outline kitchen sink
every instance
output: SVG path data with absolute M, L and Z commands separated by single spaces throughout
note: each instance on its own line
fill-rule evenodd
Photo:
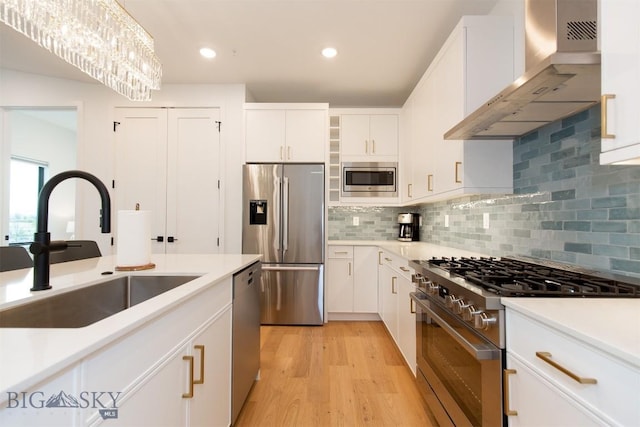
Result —
M 77 328 L 86 326 L 108 317 L 195 279 L 200 276 L 141 276 L 131 275 L 116 278 L 90 286 L 51 297 L 41 299 L 8 309 L 0 312 L 0 327 L 23 328 Z

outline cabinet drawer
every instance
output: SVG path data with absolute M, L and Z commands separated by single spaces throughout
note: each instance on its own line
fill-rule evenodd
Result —
M 337 245 L 333 246 L 329 246 L 328 251 L 327 258 L 353 258 L 353 246 L 342 246 Z
M 403 257 L 387 251 L 382 251 L 380 257 L 381 263 L 387 265 L 403 277 L 411 281 L 411 276 L 414 271 L 413 269 L 409 267 L 408 260 Z
M 507 352 L 520 360 L 544 378 L 603 418 L 610 420 L 612 424 L 629 425 L 640 425 L 640 406 L 638 406 L 638 388 L 640 384 L 640 369 L 634 367 L 610 354 L 601 351 L 595 347 L 514 311 L 507 309 Z M 581 383 L 569 376 L 569 372 L 581 378 L 595 379 L 596 383 Z M 554 367 L 550 362 L 556 363 L 560 367 Z M 566 369 L 566 373 L 560 369 Z

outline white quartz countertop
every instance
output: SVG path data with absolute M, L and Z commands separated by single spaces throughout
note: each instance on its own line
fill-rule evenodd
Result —
M 379 241 L 357 240 L 348 241 L 338 240 L 329 240 L 327 245 L 360 246 L 377 246 L 401 256 L 409 260 L 422 260 L 429 259 L 433 257 L 485 257 L 489 255 L 481 253 L 422 242 L 405 242 L 389 240 Z
M 32 268 L 0 273 L 0 310 L 40 298 L 44 298 L 124 275 L 202 275 L 196 279 L 107 318 L 82 328 L 49 329 L 15 328 L 0 328 L 0 399 L 1 403 L 8 392 L 25 390 L 131 331 L 140 327 L 166 311 L 206 289 L 231 276 L 245 267 L 261 259 L 260 255 L 217 254 L 213 255 L 152 255 L 152 262 L 157 266 L 153 269 L 134 272 L 115 272 L 115 255 L 51 265 L 51 290 L 33 292 L 29 291 L 32 285 Z M 102 275 L 105 271 L 113 274 Z
M 540 322 L 585 342 L 617 358 L 625 361 L 640 369 L 640 299 L 612 298 L 608 299 L 602 298 L 501 298 L 502 303 L 507 307 L 515 310 Z

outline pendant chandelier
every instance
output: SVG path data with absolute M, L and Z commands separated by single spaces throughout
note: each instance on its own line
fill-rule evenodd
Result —
M 15 29 L 70 64 L 131 100 L 138 101 L 147 101 L 151 99 L 151 91 L 160 89 L 162 67 L 154 52 L 154 40 L 116 0 L 0 0 L 0 21 Z

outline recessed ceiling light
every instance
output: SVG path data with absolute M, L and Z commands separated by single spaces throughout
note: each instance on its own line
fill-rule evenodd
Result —
M 331 47 L 327 47 L 322 50 L 322 55 L 327 58 L 332 58 L 336 56 L 337 55 L 337 51 L 335 48 Z
M 210 59 L 215 57 L 216 56 L 216 52 L 212 49 L 208 48 L 201 48 L 200 50 L 200 54 L 205 58 L 206 58 Z

